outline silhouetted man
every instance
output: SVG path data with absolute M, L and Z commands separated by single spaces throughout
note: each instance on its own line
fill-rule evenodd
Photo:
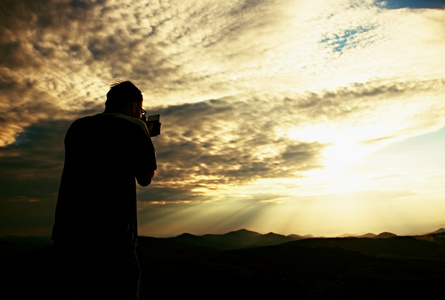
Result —
M 142 92 L 132 82 L 124 81 L 112 85 L 107 95 L 104 113 L 78 119 L 70 126 L 65 138 L 65 162 L 60 185 L 52 237 L 56 251 L 49 263 L 54 282 L 54 298 L 61 299 L 139 299 L 140 271 L 135 251 L 138 237 L 136 199 L 136 180 L 142 187 L 150 184 L 157 168 L 155 150 L 145 123 L 141 121 L 143 100 Z

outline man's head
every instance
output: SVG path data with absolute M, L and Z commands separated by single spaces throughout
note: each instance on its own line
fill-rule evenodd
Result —
M 111 85 L 109 92 L 107 94 L 107 99 L 105 105 L 105 112 L 120 112 L 132 117 L 140 119 L 142 114 L 143 97 L 141 91 L 130 81 L 120 81 Z

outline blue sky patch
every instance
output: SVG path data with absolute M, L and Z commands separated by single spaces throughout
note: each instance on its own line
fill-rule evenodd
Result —
M 418 9 L 423 8 L 444 8 L 445 10 L 445 0 L 376 0 L 376 3 L 382 5 L 383 7 L 391 9 L 406 8 Z
M 346 46 L 350 47 L 354 47 L 360 41 L 356 38 L 360 34 L 368 31 L 373 28 L 360 26 L 354 29 L 345 30 L 342 34 L 335 34 L 328 36 L 324 37 L 321 41 L 321 43 L 325 43 L 331 46 L 335 52 L 339 52 L 341 53 Z

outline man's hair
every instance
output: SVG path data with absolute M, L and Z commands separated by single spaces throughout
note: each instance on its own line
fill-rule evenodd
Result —
M 122 107 L 130 105 L 136 102 L 139 102 L 143 100 L 142 92 L 130 81 L 119 81 L 114 83 L 110 87 L 110 89 L 107 94 L 107 99 L 104 105 L 108 108 Z

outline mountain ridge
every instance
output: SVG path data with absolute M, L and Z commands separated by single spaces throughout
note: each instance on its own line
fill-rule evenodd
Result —
M 184 233 L 175 237 L 170 237 L 166 239 L 176 240 L 202 246 L 216 248 L 222 250 L 228 250 L 232 249 L 256 247 L 279 245 L 285 243 L 310 239 L 346 239 L 350 238 L 365 239 L 389 239 L 403 237 L 390 232 L 382 232 L 378 234 L 369 233 L 362 235 L 353 235 L 345 234 L 344 236 L 334 237 L 315 237 L 311 235 L 302 236 L 294 234 L 288 235 L 284 235 L 271 232 L 263 234 L 245 229 L 238 229 L 240 230 L 231 231 L 224 234 L 211 234 L 195 235 L 188 233 Z M 445 233 L 445 229 L 441 228 L 433 232 L 423 235 L 417 235 L 419 237 Z
M 178 236 L 168 238 L 168 239 L 191 243 L 202 246 L 218 248 L 222 250 L 226 250 L 239 248 L 252 247 L 275 245 L 300 239 L 299 236 L 286 236 L 270 232 L 266 234 L 262 234 L 244 229 L 239 229 L 241 230 L 232 231 L 225 234 L 205 234 L 200 236 L 187 233 L 182 234 Z

